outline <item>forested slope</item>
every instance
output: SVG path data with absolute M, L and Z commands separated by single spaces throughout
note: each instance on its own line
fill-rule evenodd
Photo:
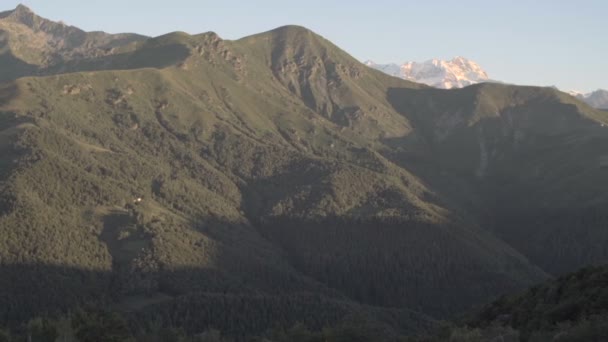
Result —
M 63 313 L 85 304 L 126 312 L 142 324 L 156 320 L 163 326 L 177 325 L 192 334 L 217 326 L 235 337 L 270 330 L 277 321 L 285 329 L 300 321 L 318 329 L 360 314 L 398 335 L 429 327 L 438 318 L 446 318 L 567 271 L 606 261 L 608 238 L 603 228 L 606 196 L 598 185 L 604 183 L 608 115 L 553 89 L 482 84 L 454 91 L 441 91 L 388 76 L 363 65 L 330 42 L 303 27 L 289 26 L 230 42 L 213 33 L 191 35 L 177 32 L 158 37 L 91 35 L 53 25 L 30 13 L 4 12 L 0 20 L 8 35 L 3 63 L 16 68 L 25 63 L 34 69 L 15 75 L 3 75 L 6 81 L 0 88 L 0 208 L 0 318 L 14 327 L 34 316 Z M 96 42 L 26 55 L 13 35 L 25 33 L 57 39 L 78 35 Z M 250 319 L 248 324 L 229 325 L 227 321 Z M 57 59 L 34 59 L 53 54 Z

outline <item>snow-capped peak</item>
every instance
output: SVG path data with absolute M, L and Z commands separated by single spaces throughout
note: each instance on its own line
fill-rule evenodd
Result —
M 487 73 L 476 63 L 463 57 L 458 56 L 448 61 L 437 59 L 433 59 L 423 62 L 407 62 L 401 65 L 393 64 L 377 64 L 371 61 L 366 61 L 365 64 L 393 76 L 399 77 L 408 80 L 429 85 L 434 87 L 447 89 L 452 88 L 458 88 L 489 80 Z

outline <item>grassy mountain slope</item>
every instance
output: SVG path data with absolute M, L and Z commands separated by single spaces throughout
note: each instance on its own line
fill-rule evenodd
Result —
M 588 237 L 575 238 L 572 249 L 560 254 L 561 240 L 552 245 L 538 246 L 556 228 L 542 225 L 534 239 L 521 239 L 524 226 L 487 219 L 520 212 L 525 200 L 550 199 L 554 210 L 583 198 L 582 207 L 604 203 L 604 195 L 588 184 L 603 181 L 604 173 L 595 170 L 602 149 L 594 145 L 608 136 L 599 123 L 608 115 L 548 89 L 483 85 L 443 92 L 385 75 L 366 67 L 323 38 L 303 28 L 290 26 L 234 41 L 225 41 L 212 32 L 193 36 L 178 32 L 155 38 L 132 37 L 123 42 L 117 37 L 104 36 L 80 57 L 64 52 L 61 62 L 49 63 L 27 57 L 11 45 L 7 55 L 45 76 L 15 78 L 29 73 L 5 74 L 7 81 L 0 89 L 0 261 L 5 281 L 0 284 L 2 318 L 18 320 L 46 310 L 64 309 L 92 299 L 146 317 L 159 315 L 165 323 L 178 313 L 195 312 L 208 303 L 226 303 L 224 321 L 243 316 L 231 303 L 239 303 L 250 315 L 264 317 L 253 327 L 224 327 L 234 334 L 267 329 L 285 314 L 287 326 L 318 311 L 331 313 L 311 325 L 331 324 L 347 314 L 362 312 L 394 328 L 410 330 L 430 324 L 426 314 L 441 318 L 548 278 L 553 260 L 572 260 L 572 266 L 606 259 L 602 231 L 590 225 Z M 183 321 L 193 333 L 218 323 L 210 315 L 198 324 Z M 103 55 L 88 53 L 105 44 L 117 44 L 116 49 Z M 597 242 L 587 255 L 573 257 L 589 241 Z M 570 167 L 586 179 L 564 180 Z M 540 183 L 530 171 L 536 167 L 548 178 Z M 508 198 L 514 205 L 502 208 L 495 204 Z M 78 286 L 69 289 L 61 285 L 67 279 Z M 12 12 L 0 15 L 1 21 L 16 15 Z M 293 311 L 294 302 L 308 309 Z M 576 158 L 564 157 L 563 150 L 570 151 Z M 504 179 L 514 183 L 503 188 Z
M 7 98 L 3 110 L 8 132 L 25 122 L 12 149 L 18 157 L 9 163 L 3 186 L 11 202 L 2 209 L 3 262 L 9 265 L 41 264 L 101 272 L 107 278 L 106 295 L 118 303 L 137 295 L 178 297 L 192 292 L 267 293 L 295 293 L 304 291 L 354 299 L 377 306 L 411 307 L 443 315 L 470 305 L 463 300 L 442 306 L 406 296 L 396 302 L 378 295 L 384 286 L 392 293 L 420 293 L 429 288 L 428 297 L 457 279 L 461 284 L 453 292 L 477 302 L 544 278 L 544 274 L 503 243 L 463 222 L 444 227 L 451 214 L 418 178 L 375 152 L 367 143 L 379 144 L 378 136 L 384 131 L 379 115 L 387 116 L 396 135 L 407 131 L 408 120 L 394 111 L 383 97 L 375 105 L 378 111 L 372 112 L 375 96 L 394 84 L 416 87 L 363 67 L 339 50 L 327 55 L 325 63 L 334 65 L 337 71 L 307 78 L 321 88 L 313 90 L 304 80 L 317 104 L 319 93 L 332 99 L 333 113 L 311 105 L 310 99 L 289 87 L 281 77 L 297 77 L 291 72 L 278 73 L 251 45 L 250 39 L 226 43 L 213 34 L 194 36 L 173 34 L 144 43 L 133 55 L 143 54 L 150 45 L 156 47 L 151 57 L 163 56 L 158 51 L 174 50 L 176 43 L 189 51 L 189 57 L 163 70 L 146 68 L 130 71 L 102 71 L 20 79 L 6 88 Z M 348 254 L 340 261 L 311 262 L 310 256 L 290 246 L 304 229 L 282 220 L 295 217 L 308 227 L 343 230 L 343 220 L 318 224 L 313 220 L 329 216 L 359 221 L 353 243 L 362 240 L 376 215 L 398 218 L 389 235 L 381 235 L 373 245 L 359 243 L 340 245 L 344 237 L 331 234 L 326 241 Z M 396 244 L 389 249 L 405 262 L 399 266 L 386 264 L 387 251 L 378 253 L 392 241 L 415 239 L 418 235 L 432 242 L 440 237 L 452 252 L 413 245 L 411 250 L 403 250 Z M 300 28 L 283 28 L 266 34 L 273 45 L 283 44 L 283 34 L 310 36 L 308 63 L 321 49 L 338 50 L 317 36 Z M 340 119 L 351 106 L 369 109 L 370 121 L 354 120 L 346 127 Z M 423 251 L 439 265 L 422 271 L 414 257 Z M 394 268 L 377 279 L 379 288 L 371 292 L 369 281 L 381 266 Z M 317 270 L 340 271 L 345 282 L 336 283 Z M 369 256 L 366 267 L 358 267 L 360 256 L 355 250 Z M 471 237 L 451 240 L 448 235 L 461 231 Z M 469 279 L 484 279 L 476 289 L 468 288 Z M 56 288 L 51 279 L 35 279 L 48 288 Z M 328 86 L 339 79 L 346 79 L 338 89 Z M 316 248 L 317 240 L 298 247 Z M 145 198 L 141 205 L 131 203 L 137 197 Z M 367 92 L 364 87 L 368 82 L 377 85 Z M 278 225 L 284 228 L 280 236 L 274 233 Z M 405 276 L 414 281 L 404 288 Z

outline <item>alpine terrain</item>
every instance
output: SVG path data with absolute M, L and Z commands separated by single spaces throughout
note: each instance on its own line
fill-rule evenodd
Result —
M 448 61 L 436 59 L 432 59 L 424 62 L 407 62 L 400 65 L 395 63 L 383 64 L 378 64 L 369 60 L 364 62 L 364 64 L 392 76 L 442 89 L 461 88 L 475 84 L 487 82 L 501 83 L 501 82 L 490 79 L 486 71 L 475 62 L 463 57 L 456 57 Z M 570 95 L 574 96 L 593 107 L 599 109 L 608 109 L 608 90 L 599 89 L 589 93 L 583 93 L 575 91 L 567 91 Z
M 437 88 L 446 89 L 459 88 L 478 83 L 491 81 L 486 72 L 476 63 L 463 57 L 456 57 L 449 61 L 434 59 L 423 62 L 407 62 L 401 65 L 395 64 L 377 64 L 371 61 L 365 61 L 366 65 L 384 72 L 389 75 L 402 78 L 406 80 L 421 83 Z
M 243 340 L 300 325 L 317 332 L 327 327 L 349 327 L 348 322 L 367 321 L 378 340 L 397 340 L 399 336 L 434 329 L 439 321 L 579 268 L 608 262 L 608 194 L 601 185 L 608 182 L 608 114 L 556 89 L 484 83 L 453 90 L 437 89 L 384 74 L 361 63 L 323 37 L 300 26 L 287 26 L 231 41 L 210 32 L 194 35 L 176 32 L 153 38 L 137 35 L 88 32 L 40 17 L 24 6 L 0 14 L 0 294 L 0 324 L 16 336 L 47 333 L 85 341 L 136 339 L 148 342 L 168 332 L 183 331 L 183 338 L 217 330 L 232 339 Z M 488 77 L 463 58 L 450 62 L 468 71 L 444 84 L 448 88 Z M 431 66 L 426 80 L 440 76 Z M 414 63 L 411 70 L 425 71 Z

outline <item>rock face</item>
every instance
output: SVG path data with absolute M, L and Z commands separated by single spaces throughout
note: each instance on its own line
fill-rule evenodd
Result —
M 456 57 L 449 61 L 434 59 L 423 62 L 407 62 L 401 65 L 393 64 L 377 64 L 368 60 L 365 64 L 369 66 L 382 71 L 390 75 L 398 77 L 415 82 L 426 84 L 433 87 L 445 89 L 456 88 L 460 88 L 477 83 L 489 81 L 488 75 L 477 63 L 462 57 Z

